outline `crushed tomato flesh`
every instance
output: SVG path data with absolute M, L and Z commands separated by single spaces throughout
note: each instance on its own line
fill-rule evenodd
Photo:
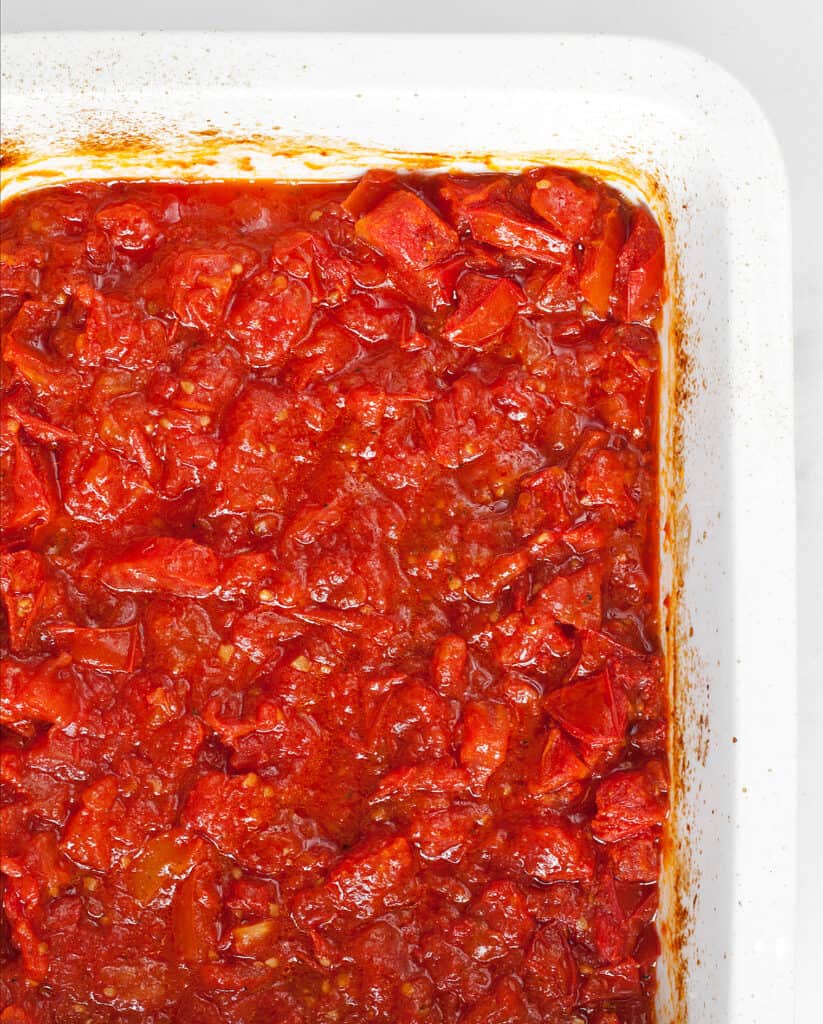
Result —
M 655 219 L 601 182 L 566 169 L 540 168 L 517 175 L 398 174 L 376 170 L 351 183 L 89 183 L 32 191 L 2 209 L 2 567 L 0 1022 L 4 1024 L 539 1024 L 647 1024 L 652 1020 L 660 836 L 667 810 L 667 711 L 658 624 L 657 399 L 665 249 Z

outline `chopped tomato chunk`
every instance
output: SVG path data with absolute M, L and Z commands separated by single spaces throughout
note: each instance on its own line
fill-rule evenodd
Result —
M 627 838 L 642 832 L 653 826 L 661 824 L 666 812 L 666 783 L 664 770 L 658 762 L 651 762 L 642 769 L 632 769 L 616 773 L 606 778 L 599 784 L 596 795 L 597 813 L 592 822 L 592 828 L 595 835 L 602 840 L 610 842 Z
M 510 716 L 506 705 L 490 702 L 475 702 L 466 706 L 463 717 L 463 738 L 460 750 L 460 762 L 477 780 L 484 781 L 505 761 L 511 730 Z
M 581 470 L 578 480 L 578 488 L 581 504 L 588 506 L 604 505 L 612 508 L 621 523 L 633 518 L 637 508 L 637 503 L 632 493 L 637 482 L 637 469 L 632 457 L 623 452 L 607 449 L 603 449 L 594 453 Z
M 497 433 L 506 427 L 502 412 L 496 405 L 492 397 L 480 384 L 474 375 L 467 374 L 457 379 L 449 390 L 432 403 L 430 418 L 420 415 L 420 429 L 426 444 L 435 460 L 443 466 L 454 469 L 483 455 L 492 447 Z
M 69 725 L 77 711 L 78 699 L 73 687 L 73 679 L 67 668 L 68 658 L 59 656 L 32 666 L 10 660 L 0 662 L 0 722 L 22 731 L 29 731 L 24 727 L 32 720 Z
M 495 629 L 498 653 L 501 663 L 509 667 L 535 665 L 544 669 L 553 663 L 553 659 L 561 659 L 573 651 L 574 645 L 572 640 L 560 625 L 560 620 L 552 608 L 551 594 L 546 598 L 541 591 L 521 612 L 514 612 L 499 622 Z
M 590 838 L 580 827 L 565 821 L 537 826 L 525 826 L 517 835 L 514 845 L 513 856 L 527 874 L 543 883 L 561 881 L 584 881 L 593 875 L 595 862 L 593 845 Z
M 283 273 L 264 271 L 254 277 L 245 287 L 235 302 L 229 324 L 229 329 L 250 364 L 257 367 L 274 367 L 285 361 L 294 343 L 304 335 L 311 321 L 313 309 L 310 291 L 304 283 Z
M 353 217 L 358 218 L 374 205 L 388 190 L 391 184 L 395 182 L 397 177 L 394 172 L 376 169 L 367 171 L 356 184 L 340 205 Z
M 540 175 L 536 182 L 530 197 L 530 206 L 537 213 L 562 235 L 571 240 L 578 240 L 587 236 L 591 229 L 600 203 L 600 197 L 596 191 L 582 187 L 565 174 L 548 172 Z
M 610 849 L 615 878 L 627 882 L 654 883 L 659 875 L 659 850 L 658 837 L 652 832 L 647 832 L 615 842 Z
M 585 1005 L 595 1005 L 600 1002 L 623 999 L 637 996 L 642 992 L 639 966 L 635 962 L 627 961 L 615 965 L 601 968 L 586 978 L 581 989 L 581 1002 Z
M 355 852 L 333 869 L 329 876 L 328 889 L 331 899 L 340 909 L 365 917 L 372 917 L 384 907 L 393 905 L 405 899 L 403 891 L 411 879 L 414 868 L 413 857 L 407 840 L 401 836 L 380 844 L 373 848 Z
M 160 234 L 159 227 L 151 212 L 136 203 L 122 202 L 105 206 L 97 212 L 94 219 L 96 224 L 103 230 L 115 247 L 128 252 L 139 252 L 149 249 L 156 244 Z
M 591 563 L 573 574 L 556 576 L 539 594 L 540 603 L 550 610 L 558 622 L 566 623 L 579 629 L 584 628 L 596 629 L 600 626 L 602 614 L 602 569 Z
M 355 228 L 357 235 L 399 266 L 420 270 L 439 262 L 452 255 L 459 248 L 456 232 L 445 222 L 417 195 L 409 191 L 398 191 L 392 193 L 375 208 L 358 220 Z
M 223 321 L 238 280 L 243 272 L 243 265 L 231 253 L 210 249 L 194 249 L 180 254 L 174 261 L 171 272 L 172 289 L 171 294 L 171 309 L 181 324 L 211 331 Z
M 186 841 L 184 833 L 175 834 L 170 832 L 158 835 L 150 839 L 143 850 L 131 864 L 126 877 L 128 889 L 142 905 L 148 905 L 161 893 L 176 886 L 179 881 L 186 876 L 195 864 L 207 858 L 208 851 L 201 840 Z
M 549 1009 L 559 1006 L 567 1010 L 577 1003 L 579 972 L 562 927 L 555 925 L 543 925 L 535 935 L 531 942 L 525 963 L 525 973 L 527 990 L 534 994 L 540 1004 Z

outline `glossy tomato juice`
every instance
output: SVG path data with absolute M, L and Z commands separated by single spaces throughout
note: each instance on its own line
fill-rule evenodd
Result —
M 0 1023 L 9 1024 L 645 1024 L 652 1022 L 660 837 L 667 810 L 667 706 L 658 622 L 658 392 L 665 247 L 653 216 L 603 183 L 569 170 L 542 167 L 518 175 L 400 174 L 372 170 L 357 182 L 327 184 L 98 182 L 33 191 L 2 208 L 1 634 Z

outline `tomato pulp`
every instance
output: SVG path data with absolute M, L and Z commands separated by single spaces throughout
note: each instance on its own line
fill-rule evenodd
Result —
M 2 595 L 3 614 L 0 991 L 1 1024 L 223 1024 L 280 1023 L 642 1024 L 651 1020 L 660 834 L 667 809 L 666 707 L 657 619 L 657 398 L 664 249 L 655 220 L 602 183 L 570 171 L 542 167 L 516 176 L 369 173 L 353 184 L 90 183 L 31 192 L 2 210 Z

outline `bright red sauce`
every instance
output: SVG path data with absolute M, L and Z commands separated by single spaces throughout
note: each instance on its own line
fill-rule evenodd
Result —
M 3 920 L 0 935 L 1 1024 L 324 1024 L 642 1023 L 651 1020 L 660 829 L 667 809 L 666 710 L 657 621 L 657 385 L 664 244 L 651 215 L 590 178 L 544 169 L 517 176 L 400 176 L 373 171 L 354 186 L 91 184 L 34 192 L 2 210 L 2 850 Z

